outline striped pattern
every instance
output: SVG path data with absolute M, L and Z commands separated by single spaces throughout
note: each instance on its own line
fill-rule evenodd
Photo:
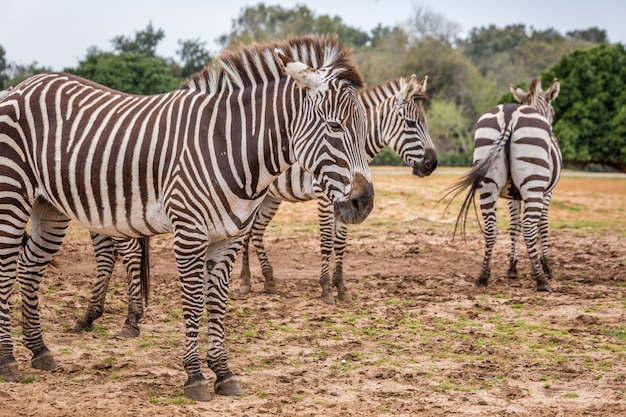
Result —
M 6 380 L 19 380 L 19 369 L 14 358 L 9 323 L 8 299 L 16 277 L 17 264 L 23 305 L 23 342 L 33 353 L 32 366 L 50 370 L 57 365 L 43 341 L 38 312 L 38 287 L 47 265 L 60 246 L 71 220 L 97 233 L 124 238 L 149 236 L 159 233 L 174 233 L 174 251 L 180 274 L 186 334 L 183 362 L 188 378 L 184 388 L 187 397 L 201 401 L 210 398 L 207 382 L 202 374 L 198 349 L 199 319 L 206 304 L 209 313 L 208 364 L 217 377 L 214 390 L 221 394 L 239 395 L 242 391 L 227 364 L 224 343 L 224 320 L 230 271 L 241 243 L 271 182 L 296 161 L 317 179 L 342 220 L 351 223 L 363 221 L 372 209 L 373 189 L 363 147 L 367 120 L 355 92 L 364 83 L 351 53 L 334 38 L 305 37 L 224 52 L 216 68 L 207 68 L 190 78 L 178 91 L 152 96 L 136 96 L 114 91 L 70 74 L 56 73 L 36 75 L 16 87 L 0 102 L 0 268 L 0 376 Z M 31 235 L 20 252 L 26 223 L 31 219 Z M 206 288 L 207 299 L 205 304 L 205 263 L 211 266 Z
M 335 301 L 330 282 L 330 260 L 334 252 L 335 266 L 332 283 L 337 288 L 339 300 L 350 301 L 351 295 L 343 280 L 343 258 L 347 235 L 346 224 L 334 221 L 333 206 L 310 175 L 296 163 L 271 184 L 267 194 L 255 216 L 252 228 L 245 238 L 242 251 L 242 263 L 240 292 L 245 294 L 251 291 L 249 259 L 249 241 L 253 242 L 265 278 L 264 291 L 273 294 L 276 290 L 273 269 L 263 243 L 263 237 L 266 229 L 283 201 L 301 202 L 317 199 L 320 228 L 322 263 L 320 278 L 323 300 L 329 304 Z M 369 160 L 373 159 L 386 145 L 401 155 L 408 166 L 413 166 L 413 173 L 418 176 L 428 176 L 437 166 L 435 147 L 429 135 L 421 103 L 426 98 L 427 76 L 421 82 L 413 75 L 407 78 L 400 78 L 359 91 L 358 98 L 367 110 L 368 132 L 365 148 Z M 104 235 L 92 234 L 92 238 L 98 266 L 98 275 L 92 298 L 84 315 L 76 323 L 73 331 L 87 331 L 93 329 L 93 322 L 102 315 L 108 283 L 118 254 L 123 260 L 127 270 L 129 285 L 129 305 L 127 319 L 119 335 L 123 337 L 136 337 L 141 333 L 137 324 L 143 314 L 140 285 L 141 246 L 133 239 L 117 244 L 114 239 Z
M 270 187 L 269 191 L 255 217 L 254 224 L 243 245 L 242 254 L 242 264 L 240 293 L 247 294 L 251 290 L 248 242 L 252 239 L 264 277 L 264 290 L 268 293 L 276 293 L 276 284 L 272 267 L 263 243 L 263 237 L 267 227 L 283 201 L 300 202 L 316 199 L 318 204 L 322 260 L 320 279 L 322 290 L 322 299 L 329 304 L 334 304 L 335 300 L 332 286 L 337 288 L 339 301 L 350 301 L 352 296 L 343 279 L 343 259 L 347 236 L 347 225 L 334 219 L 333 207 L 314 179 L 296 164 L 275 180 Z M 399 154 L 408 165 L 412 166 L 414 174 L 421 177 L 430 175 L 437 165 L 435 147 L 429 135 L 422 105 L 422 101 L 426 98 L 427 77 L 420 81 L 413 75 L 408 78 L 401 78 L 360 91 L 358 97 L 365 107 L 368 121 L 368 132 L 366 146 L 368 160 L 372 160 L 386 145 Z M 334 252 L 335 258 L 335 268 L 333 273 L 331 287 L 330 270 L 330 259 Z
M 556 79 L 548 90 L 544 92 L 538 79 L 533 79 L 528 93 L 511 85 L 511 91 L 521 104 L 506 104 L 495 107 L 479 118 L 475 132 L 474 166 L 470 172 L 450 189 L 455 196 L 469 186 L 469 190 L 457 219 L 457 225 L 464 235 L 465 224 L 476 190 L 479 194 L 480 208 L 484 223 L 485 250 L 482 266 L 476 284 L 486 286 L 490 275 L 490 262 L 497 231 L 496 212 L 498 197 L 506 198 L 511 212 L 511 252 L 508 278 L 517 278 L 517 241 L 522 230 L 527 247 L 534 278 L 540 291 L 552 291 L 548 280 L 552 275 L 548 253 L 548 210 L 553 190 L 559 180 L 561 169 L 561 152 L 551 127 L 554 117 L 554 113 L 551 103 L 558 95 L 560 84 Z M 524 201 L 523 224 L 521 221 L 521 201 Z M 541 257 L 537 249 L 538 239 L 541 247 Z

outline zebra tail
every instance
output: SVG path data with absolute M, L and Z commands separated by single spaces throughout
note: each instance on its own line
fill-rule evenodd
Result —
M 466 227 L 467 219 L 472 206 L 476 217 L 479 221 L 478 211 L 476 205 L 475 195 L 477 190 L 485 179 L 499 156 L 502 149 L 508 142 L 512 131 L 510 124 L 500 136 L 500 138 L 493 146 L 487 157 L 480 161 L 472 167 L 471 171 L 449 187 L 437 204 L 444 199 L 451 197 L 446 206 L 444 212 L 445 213 L 454 199 L 455 199 L 465 190 L 469 188 L 456 219 L 453 235 L 453 240 L 458 230 L 460 230 L 461 237 L 465 242 L 466 238 Z M 482 234 L 483 230 L 480 221 L 478 223 Z
M 149 242 L 149 238 L 145 237 L 139 239 L 141 251 L 140 277 L 142 297 L 147 308 L 148 305 L 150 281 Z

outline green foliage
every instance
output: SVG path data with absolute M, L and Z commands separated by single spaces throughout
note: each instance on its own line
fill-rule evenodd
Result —
M 590 49 L 581 49 L 565 56 L 553 67 L 542 75 L 542 80 L 546 85 L 558 76 L 561 83 L 561 92 L 554 104 L 557 119 L 554 130 L 560 144 L 565 161 L 574 164 L 585 165 L 595 163 L 610 165 L 626 172 L 626 51 L 623 45 L 611 45 L 606 44 Z
M 369 42 L 369 34 L 344 24 L 341 18 L 337 16 L 332 17 L 328 15 L 315 16 L 314 12 L 305 5 L 300 4 L 291 9 L 287 9 L 277 5 L 267 6 L 262 2 L 256 5 L 244 8 L 237 19 L 233 19 L 231 32 L 220 37 L 219 41 L 221 45 L 228 48 L 237 46 L 241 43 L 248 44 L 255 41 L 260 42 L 282 39 L 291 35 L 320 34 L 336 34 L 342 41 L 355 48 L 361 48 Z
M 576 30 L 567 32 L 566 35 L 568 39 L 585 41 L 597 44 L 608 43 L 608 40 L 606 30 L 600 29 L 596 27 L 592 27 L 585 30 Z
M 453 103 L 448 101 L 432 99 L 426 111 L 426 117 L 428 122 L 429 132 L 439 154 L 449 152 L 466 152 L 471 150 L 473 145 L 469 132 L 466 127 L 466 122 L 462 116 L 461 108 Z
M 556 64 L 563 55 L 582 47 L 589 47 L 592 42 L 606 40 L 606 34 L 596 28 L 591 28 L 584 31 L 568 32 L 568 38 L 553 29 L 538 31 L 533 29 L 527 30 L 526 26 L 521 23 L 500 28 L 494 25 L 488 27 L 474 28 L 467 39 L 459 41 L 459 47 L 480 70 L 481 74 L 496 81 L 498 88 L 504 90 L 511 83 L 528 82 L 545 70 Z
M 123 36 L 116 36 L 111 41 L 116 52 L 125 53 L 143 55 L 151 57 L 156 57 L 156 47 L 161 40 L 165 38 L 165 34 L 162 29 L 154 30 L 151 21 L 144 31 L 136 31 L 134 39 Z
M 66 69 L 69 72 L 117 90 L 133 94 L 141 94 L 145 95 L 161 93 L 171 91 L 177 88 L 183 80 L 172 75 L 170 63 L 162 58 L 148 56 L 124 52 L 117 54 L 106 52 L 91 51 L 84 60 L 80 62 L 77 69 Z
M 6 59 L 5 56 L 6 52 L 4 48 L 0 45 L 0 90 L 3 90 L 5 87 L 5 81 L 4 83 L 5 77 L 5 72 L 7 65 Z
M 379 153 L 370 163 L 370 165 L 375 166 L 404 166 L 405 164 L 404 160 L 399 156 L 391 149 L 389 147 L 385 147 Z
M 210 53 L 205 48 L 206 43 L 196 39 L 192 40 L 178 41 L 180 49 L 177 50 L 177 54 L 180 58 L 182 62 L 180 69 L 180 76 L 186 78 L 202 70 L 204 66 L 212 63 L 213 59 Z

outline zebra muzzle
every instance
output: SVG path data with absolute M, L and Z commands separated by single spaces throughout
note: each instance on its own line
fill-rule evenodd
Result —
M 421 177 L 425 177 L 430 175 L 436 168 L 438 163 L 436 152 L 434 149 L 426 149 L 423 160 L 414 164 L 413 163 L 413 167 L 412 174 Z
M 371 212 L 373 208 L 374 193 L 372 183 L 360 174 L 356 174 L 353 183 L 352 190 L 347 199 L 334 202 L 334 208 L 335 218 L 342 223 L 351 224 L 355 224 L 363 222 Z

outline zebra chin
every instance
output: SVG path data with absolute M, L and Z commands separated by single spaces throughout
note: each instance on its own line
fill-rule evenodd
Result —
M 347 224 L 355 224 L 363 222 L 371 212 L 373 208 L 374 194 L 372 183 L 360 174 L 356 174 L 354 179 L 351 194 L 344 200 L 336 201 L 333 203 L 334 209 L 334 215 L 336 220 Z
M 438 162 L 436 152 L 434 149 L 427 149 L 425 153 L 424 158 L 420 161 L 412 164 L 412 171 L 413 175 L 420 177 L 425 177 L 430 175 L 436 169 Z

